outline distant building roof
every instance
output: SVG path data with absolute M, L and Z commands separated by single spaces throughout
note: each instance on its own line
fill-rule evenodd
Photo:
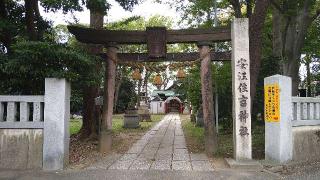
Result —
M 151 101 L 163 101 L 159 96 L 155 96 L 152 100 L 151 98 Z
M 164 96 L 168 97 L 173 96 L 177 96 L 177 95 L 174 91 L 168 90 L 154 90 L 151 94 L 152 97 L 157 96 L 161 96 L 159 97 Z

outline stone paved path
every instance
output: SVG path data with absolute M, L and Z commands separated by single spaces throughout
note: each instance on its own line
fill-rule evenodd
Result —
M 105 169 L 121 169 L 144 170 L 179 170 L 212 171 L 213 169 L 210 162 L 205 154 L 190 154 L 187 149 L 179 115 L 177 114 L 168 114 L 155 126 L 148 132 L 129 149 L 129 151 L 121 156 L 105 162 L 90 169 L 104 168 Z

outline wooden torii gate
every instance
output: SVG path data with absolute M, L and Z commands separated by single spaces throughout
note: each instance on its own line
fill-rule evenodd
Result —
M 217 135 L 215 130 L 212 83 L 211 61 L 229 61 L 232 57 L 233 77 L 233 93 L 234 145 L 234 156 L 236 160 L 247 159 L 251 159 L 251 128 L 250 105 L 249 47 L 248 32 L 248 19 L 235 19 L 231 27 L 220 27 L 208 29 L 196 29 L 168 30 L 164 27 L 148 27 L 146 31 L 110 30 L 95 29 L 75 26 L 68 26 L 69 31 L 74 34 L 77 40 L 84 43 L 99 44 L 105 45 L 108 53 L 104 54 L 106 60 L 106 74 L 104 98 L 104 106 L 102 114 L 102 127 L 100 143 L 110 140 L 108 131 L 112 130 L 112 121 L 114 94 L 115 88 L 116 62 L 149 62 L 172 61 L 192 61 L 200 58 L 201 62 L 201 89 L 202 97 L 205 133 L 205 148 L 208 154 L 216 151 L 217 147 Z M 167 53 L 166 45 L 175 43 L 196 43 L 199 48 L 199 53 Z M 126 44 L 147 44 L 148 53 L 117 53 L 117 45 L 124 45 Z M 217 52 L 211 51 L 209 46 L 216 42 L 232 41 L 233 52 Z M 106 151 L 111 148 L 106 145 L 101 144 L 100 151 Z M 239 88 L 244 88 L 244 92 L 237 92 Z M 241 97 L 245 99 L 241 103 L 237 100 Z M 236 77 L 243 75 L 242 80 Z

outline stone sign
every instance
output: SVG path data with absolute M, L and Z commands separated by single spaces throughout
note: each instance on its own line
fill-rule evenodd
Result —
M 250 86 L 250 71 L 249 48 L 249 40 L 248 23 L 248 19 L 235 19 L 232 24 L 231 37 L 232 35 L 232 55 L 233 89 L 233 110 L 234 144 L 234 159 L 239 160 L 252 159 L 251 140 L 251 109 Z

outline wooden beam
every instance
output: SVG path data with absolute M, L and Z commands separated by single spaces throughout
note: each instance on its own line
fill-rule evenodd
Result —
M 189 61 L 194 61 L 200 58 L 200 56 L 199 52 L 193 52 L 191 53 L 167 53 L 167 57 L 165 58 L 157 59 L 149 58 L 147 53 L 120 53 L 118 54 L 118 58 L 119 62 L 157 62 L 174 61 L 178 62 Z M 212 61 L 230 61 L 231 59 L 231 52 L 216 52 L 210 51 L 210 56 Z M 107 54 L 101 54 L 101 55 L 105 60 L 107 58 Z
M 146 44 L 147 40 L 147 35 L 146 31 L 128 30 L 105 30 L 89 28 L 76 26 L 68 26 L 68 30 L 75 36 L 77 40 L 84 43 L 101 44 L 107 44 L 110 42 L 115 42 L 119 44 Z M 230 27 L 226 26 L 224 27 L 219 27 L 207 29 L 194 29 L 172 30 L 167 30 L 167 43 L 171 44 L 176 43 L 195 43 L 203 41 L 219 42 L 224 41 L 231 41 L 231 32 Z

